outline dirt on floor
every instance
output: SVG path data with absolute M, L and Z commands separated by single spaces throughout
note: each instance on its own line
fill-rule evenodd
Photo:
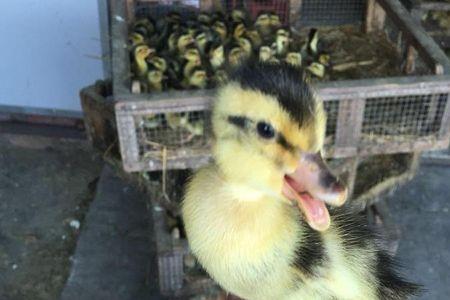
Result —
M 102 167 L 102 161 L 84 140 L 68 140 L 20 135 L 0 134 L 0 299 L 16 300 L 47 300 L 58 299 L 69 272 L 77 237 L 83 224 L 83 219 L 95 191 L 96 183 Z

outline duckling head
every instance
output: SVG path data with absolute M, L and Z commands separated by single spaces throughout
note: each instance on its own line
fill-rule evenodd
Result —
M 272 57 L 273 56 L 272 49 L 268 46 L 261 46 L 259 50 L 259 59 L 264 62 L 265 62 L 269 61 Z
M 300 67 L 302 64 L 302 57 L 301 53 L 297 52 L 288 52 L 286 56 L 285 61 L 289 64 L 293 66 Z
M 155 49 L 151 48 L 144 44 L 140 45 L 137 45 L 134 50 L 134 55 L 136 58 L 137 59 L 144 60 L 148 57 L 155 53 Z
M 213 156 L 220 172 L 225 180 L 232 185 L 243 187 L 256 197 L 241 200 L 257 200 L 270 198 L 274 201 L 296 201 L 311 227 L 318 230 L 324 230 L 329 227 L 330 219 L 325 203 L 333 205 L 342 205 L 346 198 L 346 189 L 331 173 L 326 166 L 320 153 L 324 142 L 326 116 L 322 105 L 308 85 L 302 81 L 303 73 L 299 68 L 295 68 L 285 63 L 275 64 L 252 61 L 244 64 L 232 73 L 228 83 L 219 89 L 213 110 L 212 121 L 214 135 Z

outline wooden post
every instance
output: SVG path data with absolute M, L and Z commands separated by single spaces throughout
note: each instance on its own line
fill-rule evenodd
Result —
M 378 31 L 383 29 L 386 16 L 386 14 L 384 11 L 376 1 L 377 0 L 367 0 L 366 9 L 366 15 L 364 25 L 364 31 L 365 33 L 369 33 L 374 31 Z
M 361 132 L 364 113 L 365 99 L 351 99 L 349 100 L 343 100 L 339 101 L 339 107 L 337 125 L 336 131 L 335 144 L 336 148 L 346 152 L 356 154 L 359 143 Z
M 415 48 L 410 45 L 408 45 L 405 56 L 404 72 L 407 74 L 411 74 L 414 73 L 415 69 L 416 53 Z
M 126 0 L 126 11 L 128 19 L 128 21 L 130 24 L 134 21 L 135 17 L 135 0 Z
M 290 0 L 289 3 L 289 23 L 291 26 L 296 24 L 294 23 L 299 20 L 301 14 L 300 13 L 301 8 L 302 4 L 302 0 Z

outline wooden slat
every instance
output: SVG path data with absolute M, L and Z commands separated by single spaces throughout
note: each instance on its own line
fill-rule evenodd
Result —
M 126 9 L 126 2 L 122 0 L 110 0 L 111 21 L 111 38 L 112 60 L 113 91 L 114 98 L 124 95 L 129 94 L 130 80 L 130 67 L 129 56 L 127 46 L 127 36 L 128 34 Z
M 446 11 L 450 11 L 450 3 L 446 2 L 434 2 L 422 1 L 419 6 L 422 10 L 431 10 Z
M 127 20 L 129 24 L 132 24 L 135 18 L 135 0 L 125 0 L 126 2 L 126 6 Z
M 330 82 L 318 83 L 314 85 L 320 98 L 325 101 L 344 99 L 364 99 L 378 97 L 391 97 L 413 95 L 425 95 L 439 93 L 448 93 L 450 89 L 450 76 L 431 76 L 409 77 L 401 77 L 374 79 L 349 80 Z
M 365 104 L 364 99 L 352 99 L 348 100 L 341 100 L 339 103 L 339 107 L 337 124 L 335 142 L 335 147 L 342 148 L 348 148 L 350 152 L 352 148 L 355 154 L 356 153 L 359 142 L 361 131 L 364 112 L 364 106 Z
M 429 67 L 430 67 L 434 74 L 450 74 L 450 62 L 445 54 L 427 34 L 423 28 L 411 17 L 409 13 L 398 0 L 377 0 L 379 4 L 383 7 L 389 17 L 403 33 L 408 42 L 415 47 L 421 57 Z

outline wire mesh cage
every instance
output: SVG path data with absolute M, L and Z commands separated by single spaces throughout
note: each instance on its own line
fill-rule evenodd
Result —
M 116 117 L 123 163 L 126 171 L 143 171 L 184 168 L 195 168 L 209 161 L 209 149 L 211 138 L 208 109 L 214 98 L 214 90 L 184 91 L 179 90 L 138 94 L 131 93 L 131 85 L 128 37 L 130 24 L 138 18 L 150 16 L 155 20 L 175 11 L 185 20 L 197 15 L 199 11 L 213 11 L 219 8 L 226 13 L 231 13 L 234 7 L 244 8 L 252 18 L 263 12 L 269 11 L 276 12 L 283 24 L 288 24 L 293 32 L 302 32 L 313 26 L 318 26 L 328 44 L 334 45 L 335 49 L 348 49 L 344 56 L 360 53 L 359 60 L 339 62 L 330 54 L 338 68 L 350 68 L 352 72 L 329 71 L 328 81 L 313 82 L 318 95 L 324 102 L 328 115 L 326 145 L 327 157 L 347 157 L 358 155 L 403 152 L 443 148 L 448 142 L 448 133 L 450 78 L 445 76 L 436 76 L 450 71 L 450 65 L 445 55 L 433 41 L 414 21 L 397 0 L 288 1 L 284 0 L 249 1 L 169 1 L 129 0 L 124 2 L 116 0 L 111 3 L 112 37 L 113 87 L 116 104 Z M 336 24 L 347 24 L 359 26 L 345 27 L 340 31 L 333 31 Z M 357 48 L 353 41 L 360 41 Z

